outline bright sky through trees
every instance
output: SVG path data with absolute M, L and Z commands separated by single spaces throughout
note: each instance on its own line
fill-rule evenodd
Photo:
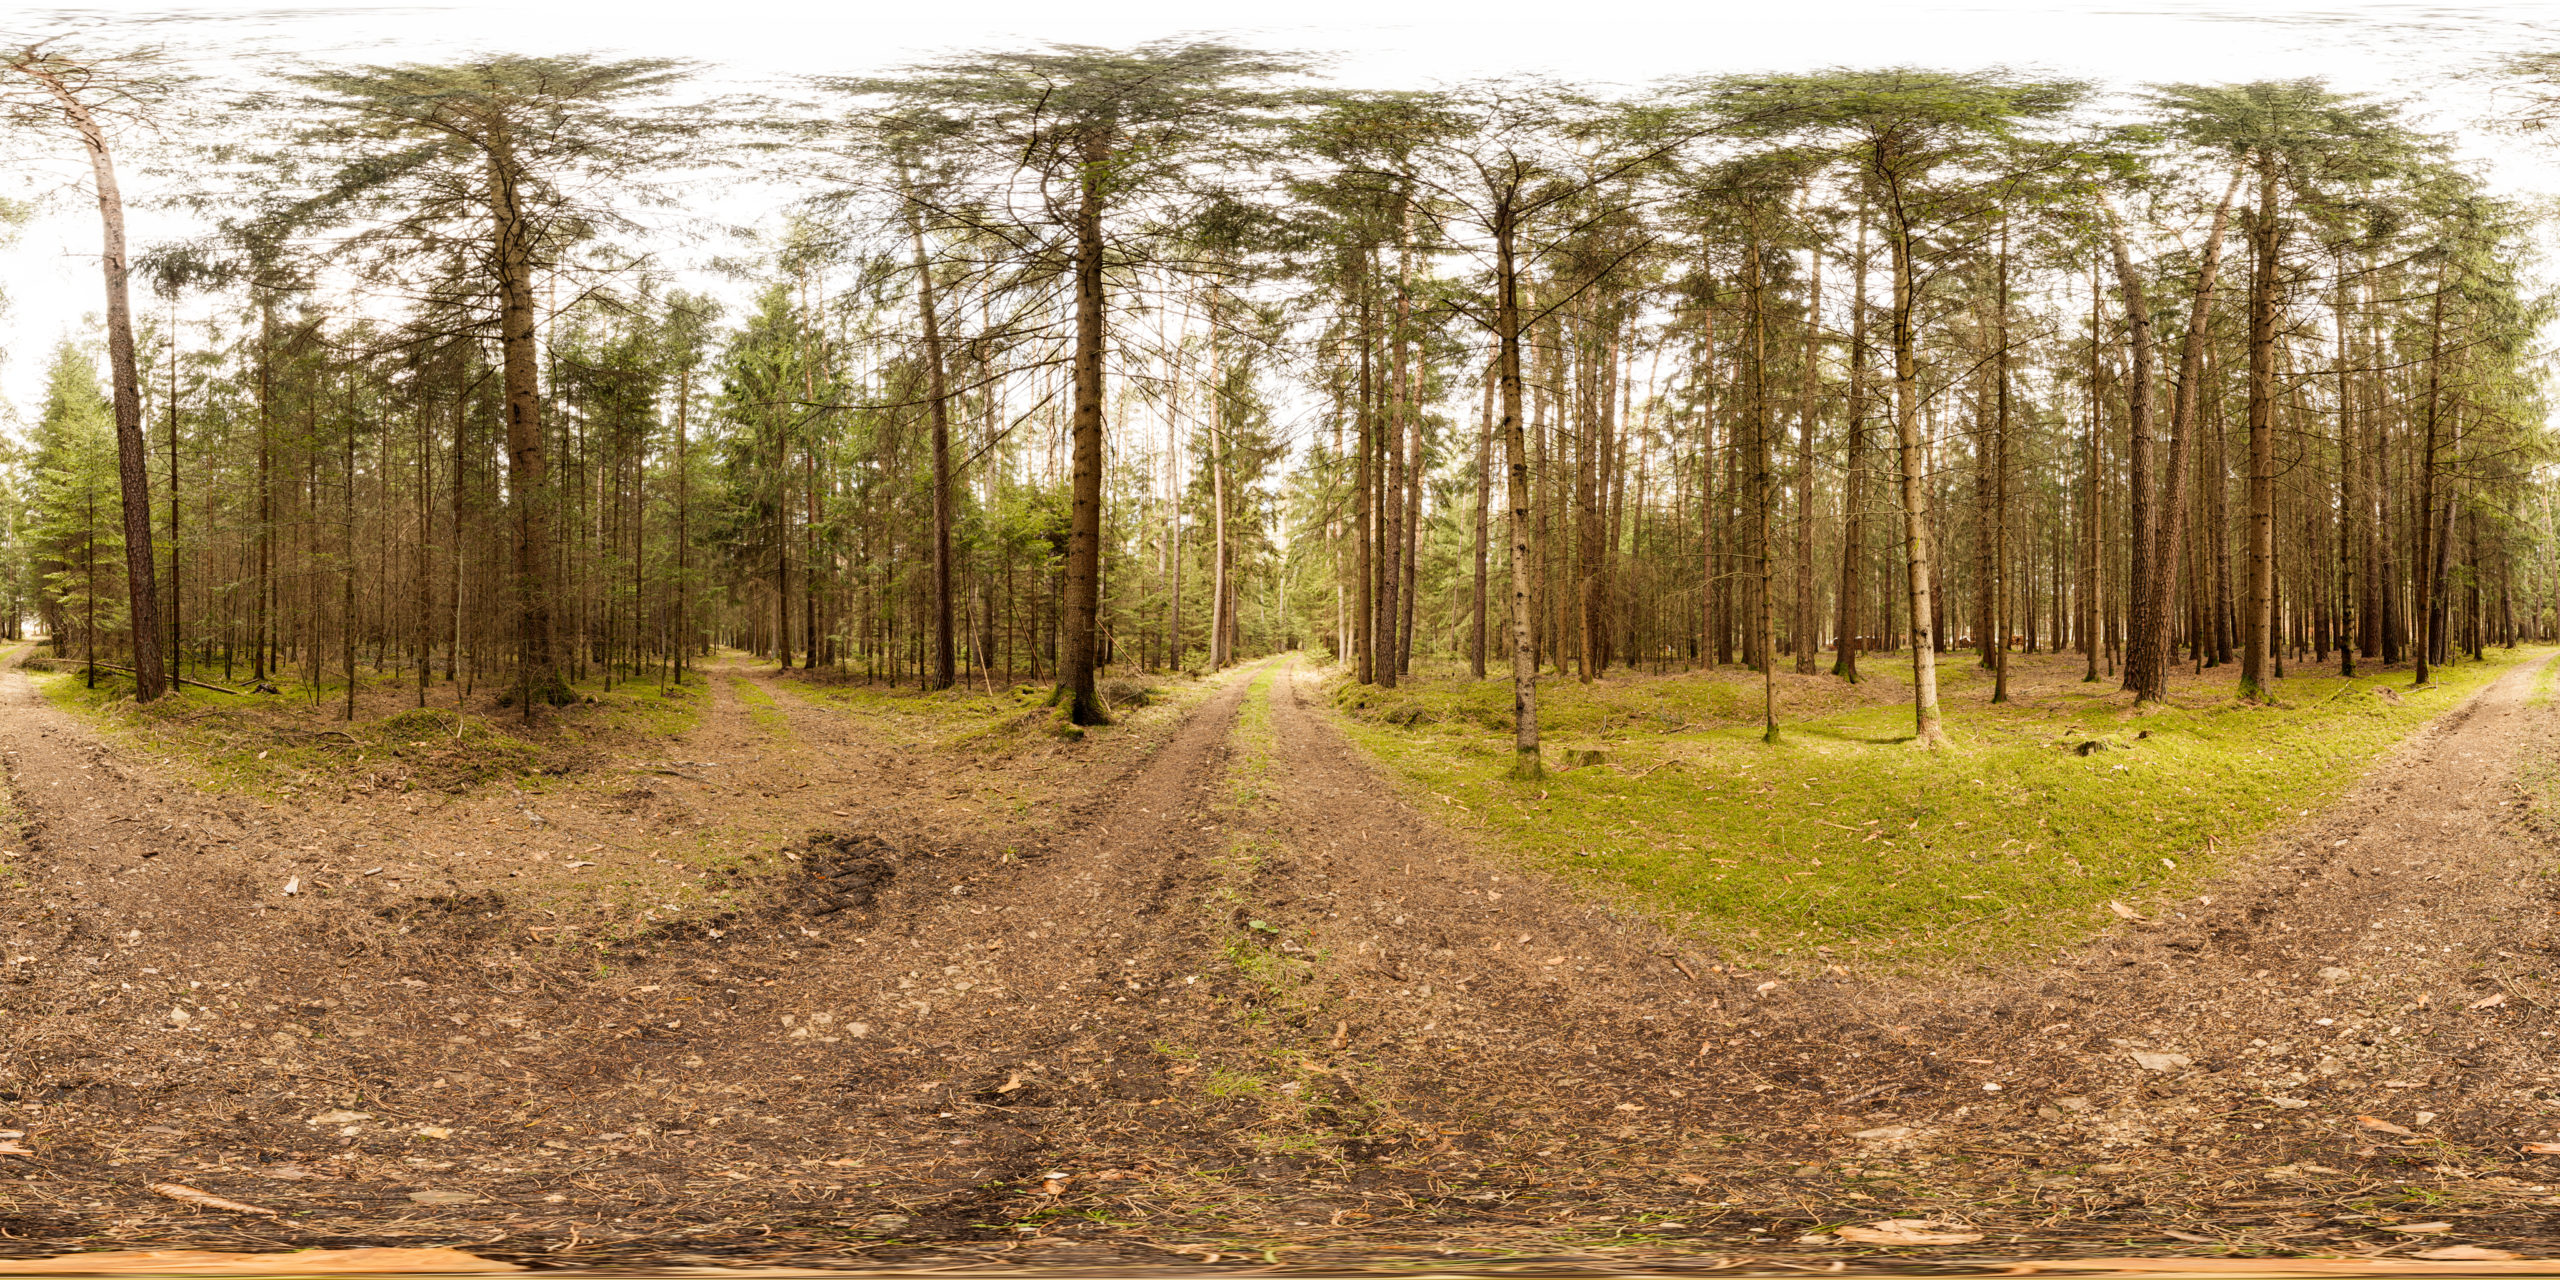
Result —
M 436 60 L 475 51 L 588 52 L 700 60 L 706 83 L 797 94 L 782 77 L 873 72 L 944 51 L 1062 41 L 1115 47 L 1211 28 L 1240 43 L 1321 55 L 1330 79 L 1365 88 L 1408 88 L 1490 74 L 1539 71 L 1585 83 L 1639 85 L 1670 76 L 1841 65 L 2016 66 L 2093 79 L 2114 90 L 2159 81 L 2208 82 L 2324 76 L 2340 90 L 2416 100 L 2438 129 L 2468 124 L 2496 106 L 2488 86 L 2459 79 L 2498 52 L 2547 42 L 2560 28 L 2550 6 L 2518 0 L 2429 5 L 2350 0 L 2329 4 L 1990 0 L 1956 5 L 1854 0 L 1792 5 L 1606 0 L 1575 6 L 1573 21 L 1534 20 L 1531 6 L 1404 0 L 1319 0 L 1246 13 L 1154 0 L 1067 7 L 1016 0 L 966 6 L 864 6 L 856 23 L 845 6 L 813 0 L 744 0 L 709 8 L 674 1 L 300 5 L 220 0 L 176 6 L 125 4 L 54 11 L 62 30 L 153 18 L 156 37 L 187 52 L 212 75 L 301 56 L 326 61 Z M 0 264 L 0 400 L 23 415 L 42 395 L 48 351 L 97 309 L 94 214 L 77 188 L 77 156 L 44 173 L 0 175 L 0 197 L 49 197 Z M 2473 127 L 2460 129 L 2462 149 L 2491 163 L 2493 190 L 2560 194 L 2560 170 L 2547 153 Z M 184 226 L 165 211 L 135 210 L 135 238 L 144 244 Z M 780 201 L 752 199 L 739 218 L 776 220 Z M 139 174 L 131 198 L 141 204 L 153 187 Z

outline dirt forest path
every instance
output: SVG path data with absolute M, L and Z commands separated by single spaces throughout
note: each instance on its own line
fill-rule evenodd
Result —
M 2461 1239 L 2549 1239 L 2553 1187 L 2519 1145 L 2557 1138 L 2548 840 L 2527 815 L 2517 770 L 2547 769 L 2556 745 L 2552 710 L 2532 701 L 2540 665 L 2517 669 L 2409 739 L 2337 804 L 2268 839 L 2264 858 L 2159 919 L 2130 922 L 2043 965 L 1922 980 L 1747 973 L 1551 880 L 1473 857 L 1314 719 L 1315 679 L 1303 671 L 1273 707 L 1291 794 L 1271 825 L 1301 858 L 1272 896 L 1294 904 L 1316 947 L 1347 958 L 1327 987 L 1339 1020 L 1402 1052 L 1398 1106 L 1480 1152 L 1470 1164 L 1507 1206 L 1549 1201 L 1549 1227 L 1590 1213 L 1621 1217 L 1651 1198 L 1665 1216 L 1694 1220 L 1706 1202 L 1832 1204 L 1806 1222 L 1850 1220 L 1878 1205 L 1959 1217 L 2025 1239 L 2121 1238 L 2128 1218 L 2212 1240 L 2297 1247 L 2356 1236 L 2359 1228 L 2272 1210 L 2316 1184 L 2426 1187 Z M 2384 1216 L 2365 1219 L 2363 1238 L 2407 1244 Z M 1596 1204 L 1553 1194 L 1580 1181 L 1610 1189 Z
M 959 755 L 881 736 L 769 668 L 715 661 L 700 723 L 621 783 L 436 802 L 390 794 L 284 807 L 194 789 L 44 703 L 21 672 L 0 670 L 0 747 L 13 807 L 0 933 L 0 1122 L 36 1153 L 0 1163 L 0 1253 L 115 1244 L 458 1243 L 547 1265 L 809 1259 L 1106 1261 L 1283 1249 L 1340 1259 L 1466 1248 L 1825 1253 L 1822 1225 L 1905 1214 L 1971 1221 L 1991 1253 L 2235 1243 L 2297 1249 L 2406 1247 L 2388 1212 L 2332 1217 L 2382 1187 L 2425 1186 L 2446 1241 L 2538 1240 L 2559 1198 L 2514 1151 L 2555 1135 L 2547 849 L 2515 781 L 2560 750 L 2560 731 L 2522 668 L 2415 735 L 2337 805 L 2270 840 L 2271 858 L 2158 920 L 2132 921 L 2043 965 L 1921 978 L 1748 971 L 1634 913 L 1476 847 L 1362 759 L 1327 723 L 1320 672 L 1286 656 L 1217 676 L 1190 706 L 1084 747 Z M 746 829 L 799 831 L 769 879 L 730 878 L 727 908 L 660 902 L 665 833 Z M 619 925 L 600 929 L 515 888 L 530 859 L 571 857 L 628 877 Z M 148 1190 L 173 1181 L 279 1213 L 278 1218 L 199 1210 Z

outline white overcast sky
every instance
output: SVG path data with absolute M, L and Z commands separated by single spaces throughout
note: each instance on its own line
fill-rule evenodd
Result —
M 946 51 L 1047 42 L 1121 45 L 1164 36 L 1212 33 L 1244 43 L 1325 55 L 1338 81 L 1380 89 L 1525 71 L 1630 86 L 1672 75 L 1844 65 L 2012 66 L 2091 78 L 2107 85 L 2324 76 L 2339 88 L 2410 99 L 2490 166 L 2497 185 L 2511 192 L 2560 197 L 2560 150 L 2492 135 L 2479 121 L 2496 107 L 2484 86 L 2457 78 L 2507 51 L 2560 47 L 2560 5 L 2509 0 L 2422 4 L 2343 0 L 2320 4 L 2199 0 L 1977 0 L 1973 3 L 1892 3 L 1885 0 L 1541 0 L 1298 0 L 1245 7 L 1156 0 L 644 0 L 302 5 L 274 0 L 216 0 L 212 3 L 93 6 L 52 11 L 12 4 L 0 28 L 93 30 L 112 39 L 118 28 L 149 17 L 150 39 L 194 53 L 206 71 L 283 54 L 356 61 L 430 60 L 472 51 L 585 52 L 694 58 L 717 78 L 750 81 L 884 68 Z M 47 351 L 63 336 L 87 336 L 101 307 L 94 211 L 53 182 L 46 212 L 1 256 L 0 401 L 32 412 Z M 139 215 L 137 239 L 169 231 L 165 219 Z M 0 194 L 33 191 L 21 176 L 0 174 Z M 147 201 L 150 183 L 134 178 L 127 197 Z

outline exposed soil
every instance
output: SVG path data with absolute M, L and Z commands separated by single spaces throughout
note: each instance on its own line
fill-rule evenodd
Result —
M 2521 668 L 2410 740 L 2337 806 L 2271 838 L 2249 868 L 2167 920 L 2137 922 L 2042 965 L 1921 977 L 1751 971 L 1451 835 L 1330 730 L 1315 670 L 1285 657 L 1233 673 L 1083 742 L 949 748 L 819 704 L 765 669 L 715 669 L 698 729 L 550 788 L 427 796 L 372 788 L 281 807 L 195 789 L 181 766 L 107 741 L 0 674 L 0 748 L 15 808 L 0 904 L 0 1121 L 33 1155 L 0 1154 L 0 1254 L 124 1246 L 453 1245 L 546 1267 L 617 1263 L 1252 1262 L 1467 1256 L 1967 1259 L 2052 1253 L 2405 1252 L 2457 1242 L 2540 1251 L 2560 1198 L 2519 1144 L 2558 1137 L 2547 838 L 2526 819 L 2516 772 L 2560 752 L 2560 726 Z M 1898 1251 L 1846 1244 L 1822 1228 L 1903 1216 L 1968 1222 L 1979 1244 Z M 277 1214 L 202 1209 L 149 1189 L 174 1182 Z

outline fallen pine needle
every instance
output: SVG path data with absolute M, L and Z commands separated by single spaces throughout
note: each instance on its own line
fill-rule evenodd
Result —
M 232 1200 L 177 1183 L 161 1182 L 149 1184 L 147 1189 L 156 1195 L 205 1208 L 256 1216 L 281 1217 L 280 1211 Z

